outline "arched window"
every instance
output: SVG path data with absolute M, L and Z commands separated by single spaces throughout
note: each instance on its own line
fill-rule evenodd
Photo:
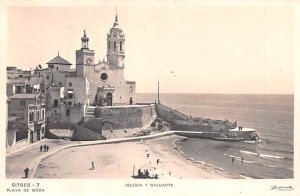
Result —
M 42 119 L 46 118 L 45 117 L 45 110 L 42 110 Z
M 114 41 L 114 50 L 116 50 L 116 41 Z
M 120 43 L 120 51 L 124 50 L 123 49 L 122 44 L 123 46 L 122 40 Z
M 37 114 L 37 120 L 41 119 L 40 118 L 40 111 L 38 111 Z

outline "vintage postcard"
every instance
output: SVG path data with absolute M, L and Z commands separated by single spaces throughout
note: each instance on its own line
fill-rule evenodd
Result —
M 298 136 L 299 123 L 295 120 L 299 115 L 299 80 L 300 10 L 296 1 L 266 1 L 262 2 L 244 1 L 143 1 L 1 1 L 1 23 L 0 52 L 2 84 L 1 92 L 3 107 L 1 114 L 2 138 L 1 158 L 3 165 L 1 172 L 1 195 L 20 194 L 37 194 L 143 195 L 300 195 L 297 183 L 299 177 L 296 140 Z

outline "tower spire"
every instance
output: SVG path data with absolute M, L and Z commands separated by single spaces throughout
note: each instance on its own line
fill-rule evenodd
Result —
M 118 14 L 117 16 L 118 12 L 117 14 L 118 11 L 116 6 L 116 11 L 115 22 L 118 22 Z
M 89 39 L 86 34 L 86 32 L 84 29 L 84 34 L 82 38 L 81 37 L 82 44 L 82 48 L 87 48 L 88 50 L 88 45 Z

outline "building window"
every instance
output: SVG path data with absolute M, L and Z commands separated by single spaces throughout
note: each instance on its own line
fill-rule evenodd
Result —
M 70 110 L 68 109 L 66 109 L 66 116 L 70 116 Z
M 116 41 L 114 41 L 114 50 L 116 50 Z
M 70 88 L 72 85 L 72 83 L 69 83 Z
M 45 110 L 42 110 L 42 119 L 46 118 L 45 117 Z
M 40 112 L 38 110 L 37 115 L 37 120 L 41 119 L 40 118 Z
M 33 112 L 30 112 L 29 115 L 29 120 L 30 122 L 33 121 Z
M 54 107 L 58 107 L 58 100 L 54 100 Z
M 48 76 L 47 74 L 46 79 L 49 80 L 49 75 Z
M 59 86 L 62 86 L 62 84 L 63 83 L 59 82 Z
M 68 102 L 68 105 L 72 105 L 72 102 Z
M 110 49 L 110 41 L 108 41 L 108 49 Z
M 42 128 L 42 133 L 44 133 L 45 132 L 45 128 L 43 126 Z
M 56 67 L 56 70 L 58 70 L 58 67 Z
M 16 91 L 15 92 L 16 94 L 21 93 L 21 86 L 16 86 Z
M 73 97 L 73 93 L 74 95 L 73 89 L 68 89 L 68 98 L 72 99 Z
M 25 101 L 22 101 L 21 99 L 20 104 L 21 106 L 25 106 Z
M 120 51 L 124 50 L 123 49 L 122 44 L 123 46 L 122 40 L 120 43 Z

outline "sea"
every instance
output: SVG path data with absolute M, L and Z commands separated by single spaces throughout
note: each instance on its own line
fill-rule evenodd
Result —
M 294 95 L 285 95 L 243 94 L 160 94 L 160 102 L 187 115 L 194 117 L 234 121 L 236 119 L 238 126 L 256 129 L 260 140 L 259 143 L 218 141 L 209 139 L 191 138 L 179 142 L 180 148 L 187 158 L 201 164 L 221 170 L 247 178 L 262 179 L 287 179 L 294 178 Z M 157 94 L 141 93 L 137 95 L 137 102 L 154 102 L 157 98 Z

